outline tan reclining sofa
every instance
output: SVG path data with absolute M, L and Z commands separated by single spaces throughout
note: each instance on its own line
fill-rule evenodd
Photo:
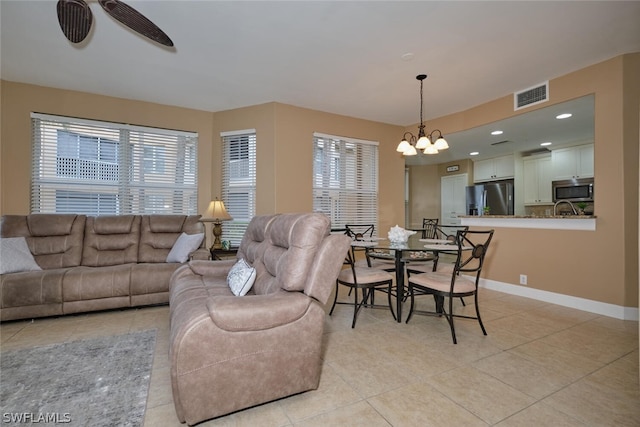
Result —
M 179 420 L 190 425 L 239 410 L 318 387 L 321 368 L 321 346 L 325 315 L 324 306 L 335 287 L 335 282 L 351 243 L 346 235 L 330 235 L 330 222 L 323 214 L 282 214 L 271 216 L 259 216 L 252 219 L 239 248 L 238 255 L 252 265 L 256 272 L 255 283 L 246 296 L 234 296 L 227 284 L 227 274 L 237 260 L 207 261 L 192 261 L 176 270 L 171 279 L 170 292 L 170 316 L 171 322 L 170 353 L 172 386 L 175 408 Z
M 3 215 L 0 229 L 2 238 L 24 237 L 30 251 L 41 270 L 14 272 L 0 275 L 0 321 L 51 316 L 82 312 L 165 303 L 169 302 L 169 278 L 182 263 L 166 263 L 167 256 L 180 235 L 203 233 L 203 226 L 198 215 L 154 215 L 90 216 L 70 214 L 34 214 L 30 215 Z

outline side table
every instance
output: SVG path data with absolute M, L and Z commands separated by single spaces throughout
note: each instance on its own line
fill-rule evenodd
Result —
M 232 247 L 226 250 L 221 248 L 218 249 L 214 248 L 210 248 L 211 258 L 213 260 L 220 260 L 228 258 L 235 257 L 237 253 L 238 249 L 238 247 Z

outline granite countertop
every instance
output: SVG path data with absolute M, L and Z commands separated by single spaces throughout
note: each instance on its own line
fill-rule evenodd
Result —
M 461 218 L 473 218 L 482 219 L 480 218 L 489 219 L 509 219 L 513 218 L 526 219 L 591 219 L 598 218 L 594 215 L 554 215 L 546 216 L 524 215 L 484 215 L 480 216 L 458 216 Z

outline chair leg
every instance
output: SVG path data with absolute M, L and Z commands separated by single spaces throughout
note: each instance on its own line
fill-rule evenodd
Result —
M 358 303 L 358 289 L 356 288 L 351 288 L 354 292 L 354 313 L 351 327 L 354 328 L 356 323 L 357 317 L 358 312 L 360 307 Z M 366 296 L 366 293 L 364 289 L 363 290 L 363 303 Z
M 487 335 L 487 333 L 484 326 L 482 321 L 481 318 L 478 305 L 478 295 L 476 291 L 474 298 L 475 305 L 476 311 L 476 315 L 482 331 L 485 336 Z
M 413 286 L 411 282 L 409 282 L 408 289 L 408 291 L 410 299 L 410 309 L 405 323 L 408 323 L 411 318 L 413 314 L 415 301 L 414 291 Z
M 392 314 L 394 321 L 398 320 L 397 319 L 396 315 L 394 312 L 392 303 L 391 299 L 392 287 L 392 283 L 389 283 L 387 292 L 388 298 L 388 302 L 389 308 Z
M 450 326 L 452 336 L 454 345 L 458 343 L 457 342 L 455 331 L 453 315 L 453 298 L 449 297 L 449 313 L 444 312 L 446 318 Z
M 463 298 L 464 297 L 460 297 L 460 300 L 463 306 L 466 306 L 466 304 Z
M 438 313 L 440 317 L 441 316 L 442 316 L 444 309 L 443 311 L 444 303 L 444 297 L 434 294 L 433 295 L 434 301 L 436 308 L 436 313 Z
M 337 300 L 339 289 L 339 284 L 336 280 L 336 289 L 333 304 L 329 314 L 331 316 L 333 312 L 337 302 Z

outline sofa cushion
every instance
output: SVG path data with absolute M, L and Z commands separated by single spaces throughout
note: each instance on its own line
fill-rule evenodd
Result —
M 131 277 L 130 292 L 132 296 L 136 295 L 155 294 L 166 293 L 166 302 L 168 302 L 169 282 L 172 275 L 181 264 L 173 263 L 140 263 L 132 265 L 131 272 Z
M 204 233 L 191 234 L 191 235 L 183 232 L 173 245 L 167 257 L 166 262 L 174 262 L 183 263 L 187 261 L 190 254 L 199 248 L 204 238 Z
M 260 251 L 262 254 L 253 264 L 257 272 L 257 277 L 254 286 L 254 290 L 257 295 L 267 294 L 282 289 L 289 291 L 304 291 L 317 252 L 323 240 L 330 232 L 330 222 L 326 215 L 320 214 L 310 214 L 306 215 L 294 214 L 280 214 L 270 222 L 265 232 L 265 241 L 261 243 Z
M 71 269 L 66 273 L 63 280 L 62 289 L 64 297 L 64 302 L 94 300 L 118 297 L 130 297 L 130 286 L 131 272 L 132 268 L 136 264 L 123 264 L 118 265 L 95 267 L 82 266 Z
M 0 230 L 1 237 L 25 237 L 28 246 L 38 265 L 43 269 L 52 269 L 79 266 L 82 260 L 84 231 L 86 219 L 85 215 L 65 214 L 34 214 L 30 215 L 3 215 Z
M 252 265 L 261 255 L 265 248 L 262 244 L 266 238 L 266 231 L 271 223 L 278 215 L 265 215 L 263 216 L 256 216 L 252 218 L 246 230 L 238 250 L 237 256 L 246 260 Z
M 138 248 L 140 229 L 140 216 L 132 215 L 124 215 L 120 216 L 108 216 L 88 217 L 86 221 L 82 265 L 95 267 L 127 264 L 137 262 Z
M 15 238 L 0 238 L 0 274 L 27 271 L 42 270 L 36 262 L 28 247 L 24 237 L 17 237 Z
M 65 275 L 68 271 L 67 267 L 60 269 L 53 269 L 38 271 L 32 271 L 1 275 L 0 280 L 1 297 L 0 304 L 3 310 L 7 308 L 16 307 L 38 306 L 50 304 L 62 304 L 62 282 Z M 4 315 L 2 319 L 7 319 Z
M 167 258 L 177 239 L 183 232 L 189 234 L 196 234 L 204 232 L 202 223 L 198 221 L 200 217 L 199 215 L 143 215 L 141 219 L 140 242 L 138 257 L 138 262 L 145 263 L 163 263 L 167 262 Z
M 73 225 L 76 215 L 66 215 L 60 214 L 56 215 L 46 214 L 33 214 L 26 217 L 28 225 L 31 235 L 36 237 L 63 236 L 71 234 Z
M 256 270 L 243 259 L 239 259 L 229 272 L 227 276 L 227 282 L 231 290 L 235 296 L 244 296 L 252 287 L 256 277 Z

